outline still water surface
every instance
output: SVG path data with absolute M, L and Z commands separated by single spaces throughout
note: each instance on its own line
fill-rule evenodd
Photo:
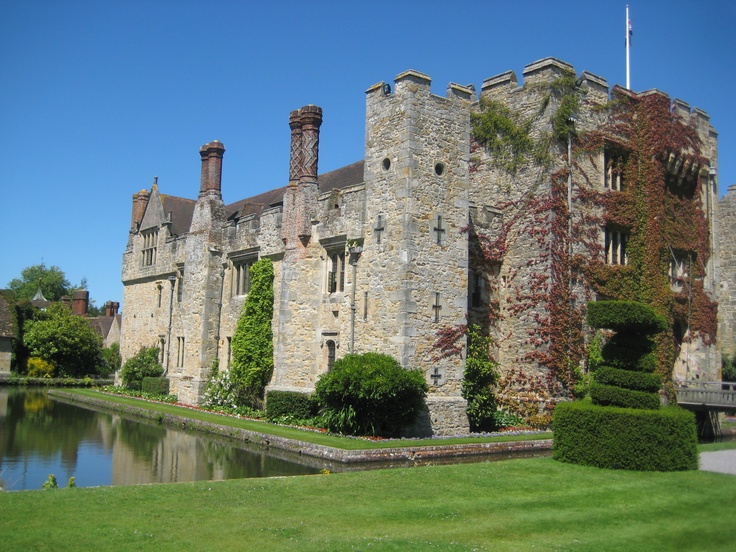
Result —
M 0 480 L 5 490 L 40 489 L 50 474 L 54 474 L 60 486 L 66 486 L 70 477 L 75 477 L 77 486 L 124 485 L 310 474 L 319 472 L 319 467 L 301 465 L 287 454 L 251 447 L 237 442 L 128 419 L 116 414 L 91 410 L 55 400 L 48 396 L 45 389 L 0 387 Z

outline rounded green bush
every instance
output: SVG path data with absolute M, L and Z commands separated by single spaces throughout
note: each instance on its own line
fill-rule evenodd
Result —
M 320 413 L 327 428 L 340 433 L 360 435 L 398 436 L 404 427 L 413 423 L 429 388 L 421 371 L 403 369 L 396 360 L 387 355 L 375 353 L 349 354 L 335 362 L 332 371 L 322 375 L 316 385 L 314 397 L 320 408 Z
M 595 328 L 605 328 L 618 331 L 623 330 L 628 332 L 645 333 L 649 334 L 668 329 L 667 321 L 650 307 L 640 302 L 611 300 L 609 301 L 600 301 L 588 303 L 587 316 L 588 324 Z

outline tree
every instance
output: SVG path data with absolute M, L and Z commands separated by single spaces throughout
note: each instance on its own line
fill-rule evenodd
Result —
M 52 302 L 60 300 L 62 296 L 71 294 L 72 288 L 64 273 L 58 266 L 52 266 L 48 269 L 45 264 L 41 264 L 28 267 L 22 270 L 20 278 L 15 278 L 8 283 L 8 288 L 14 292 L 17 301 L 28 300 L 32 299 L 36 293 L 40 285 L 42 292 L 47 300 Z M 87 282 L 83 280 L 83 285 Z
M 69 308 L 60 304 L 52 304 L 48 310 L 36 319 L 27 320 L 24 329 L 25 344 L 31 356 L 38 357 L 56 366 L 60 376 L 79 376 L 97 373 L 97 369 L 101 362 L 101 338 L 91 327 L 85 318 L 73 314 Z
M 250 268 L 251 278 L 251 288 L 245 301 L 232 341 L 232 357 L 231 378 L 236 381 L 240 388 L 239 397 L 241 403 L 252 402 L 252 406 L 263 398 L 263 392 L 271 377 L 273 370 L 273 341 L 272 324 L 274 295 L 273 288 L 274 271 L 271 259 L 260 259 Z

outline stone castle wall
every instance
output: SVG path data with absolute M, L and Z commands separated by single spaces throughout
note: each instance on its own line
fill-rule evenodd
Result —
M 721 350 L 724 355 L 733 356 L 736 352 L 736 249 L 733 245 L 736 240 L 736 184 L 728 187 L 727 194 L 722 197 L 718 205 L 719 215 L 717 231 L 720 263 L 719 318 L 719 337 Z
M 542 171 L 524 166 L 514 175 L 500 169 L 471 136 L 471 114 L 480 107 L 473 87 L 450 84 L 444 97 L 431 94 L 429 76 L 409 70 L 395 78 L 394 89 L 382 81 L 366 91 L 366 138 L 363 181 L 320 191 L 317 182 L 317 163 L 321 109 L 308 105 L 290 115 L 292 135 L 289 176 L 282 203 L 267 204 L 255 213 L 230 213 L 221 200 L 219 180 L 223 152 L 211 168 L 209 151 L 224 150 L 216 141 L 203 147 L 202 183 L 189 231 L 175 236 L 170 213 L 164 212 L 158 186 L 134 196 L 131 235 L 123 260 L 124 310 L 121 351 L 127 359 L 142 345 L 163 344 L 163 362 L 181 401 L 199 403 L 215 358 L 222 369 L 230 366 L 230 343 L 246 296 L 234 288 L 238 262 L 268 257 L 274 261 L 274 375 L 268 388 L 311 391 L 332 360 L 353 352 L 379 351 L 396 357 L 405 368 L 421 368 L 430 387 L 426 411 L 414 432 L 448 434 L 466 432 L 468 423 L 461 393 L 465 351 L 440 359 L 436 345 L 438 330 L 468 323 L 496 300 L 505 311 L 491 329 L 502 370 L 520 366 L 542 376 L 545 370 L 527 359 L 538 346 L 529 338 L 546 314 L 543 301 L 523 311 L 515 308 L 519 295 L 531 289 L 533 278 L 550 273 L 549 244 L 534 237 L 535 225 L 549 225 L 551 219 L 530 220 L 528 201 L 549 195 L 552 172 L 565 167 L 560 162 Z M 526 66 L 521 86 L 511 71 L 485 80 L 479 97 L 500 101 L 530 117 L 539 111 L 543 86 L 573 67 L 550 58 Z M 528 217 L 522 231 L 511 239 L 503 262 L 477 277 L 469 232 L 474 228 L 497 237 L 511 217 Z M 602 123 L 609 92 L 606 80 L 584 71 L 578 83 L 586 91 L 575 127 L 591 131 Z M 715 134 L 706 115 L 678 101 L 673 108 L 688 113 L 701 135 L 709 155 L 715 156 Z M 603 186 L 603 152 L 575 160 L 595 185 Z M 158 227 L 156 262 L 144 266 L 143 233 Z M 335 254 L 342 259 L 342 285 L 329 288 Z M 534 137 L 549 130 L 548 116 L 535 118 Z M 579 302 L 592 298 L 590 291 L 577 282 L 574 295 Z M 707 190 L 702 199 L 706 213 L 711 214 L 712 197 Z M 481 305 L 476 311 L 471 305 L 480 289 Z M 589 254 L 579 243 L 572 243 L 576 253 Z M 548 114 L 557 108 L 553 100 L 546 108 Z M 184 340 L 183 362 L 177 347 Z M 708 270 L 713 284 L 716 271 Z M 701 354 L 712 355 L 712 347 Z

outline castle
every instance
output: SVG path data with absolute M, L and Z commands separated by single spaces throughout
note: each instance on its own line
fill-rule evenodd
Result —
M 708 168 L 717 164 L 717 136 L 706 113 L 654 90 L 638 94 L 619 88 L 609 91 L 607 80 L 585 71 L 577 79 L 571 65 L 550 57 L 525 66 L 521 86 L 512 71 L 484 80 L 479 96 L 474 87 L 450 83 L 444 97 L 431 94 L 429 76 L 412 70 L 399 74 L 392 85 L 381 82 L 367 89 L 365 159 L 326 174 L 317 174 L 322 109 L 310 104 L 290 114 L 291 141 L 288 185 L 225 206 L 220 192 L 224 145 L 216 140 L 201 147 L 201 186 L 196 200 L 164 195 L 157 184 L 133 195 L 131 227 L 123 259 L 124 307 L 120 351 L 126 360 L 143 345 L 158 345 L 173 391 L 183 403 L 200 403 L 214 360 L 225 370 L 231 362 L 231 340 L 249 285 L 249 267 L 260 257 L 274 261 L 274 371 L 268 390 L 311 391 L 320 375 L 346 353 L 376 351 L 394 356 L 403 366 L 424 370 L 430 388 L 426 412 L 414 432 L 451 435 L 468 431 L 465 400 L 460 396 L 465 354 L 464 327 L 475 322 L 493 339 L 492 355 L 508 378 L 509 396 L 529 402 L 532 389 L 545 386 L 548 403 L 569 396 L 584 353 L 589 337 L 583 323 L 585 302 L 600 297 L 625 298 L 630 289 L 652 288 L 654 304 L 665 295 L 673 328 L 668 351 L 677 358 L 676 377 L 717 379 L 720 359 L 715 344 L 716 245 L 712 239 L 718 187 Z M 683 221 L 705 231 L 706 244 L 668 239 L 667 229 L 624 215 L 626 202 L 639 202 L 624 133 L 612 124 L 611 92 L 624 104 L 665 106 L 666 119 L 697 134 L 699 148 L 665 145 L 655 156 L 664 184 L 646 197 L 671 194 Z M 547 157 L 532 161 L 507 139 L 492 147 L 477 137 L 477 115 L 490 109 L 523 128 L 530 144 L 546 144 Z M 647 243 L 654 235 L 660 238 L 655 261 L 647 263 Z M 575 97 L 575 112 L 556 123 L 569 98 Z M 709 313 L 704 320 L 691 321 L 695 303 Z

